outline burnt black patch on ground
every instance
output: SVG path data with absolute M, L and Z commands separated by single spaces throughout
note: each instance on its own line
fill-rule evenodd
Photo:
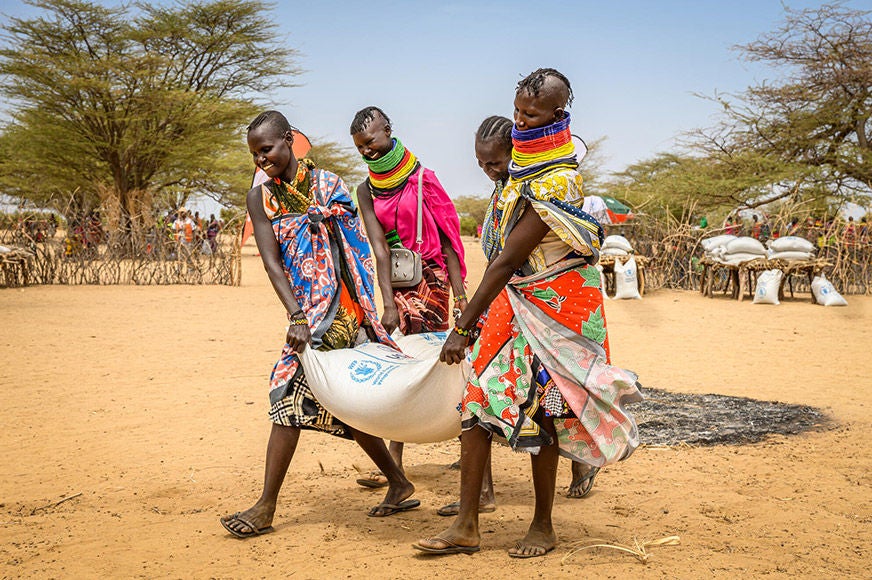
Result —
M 679 394 L 656 389 L 647 388 L 642 392 L 646 400 L 628 406 L 628 410 L 633 414 L 637 422 L 642 443 L 648 445 L 671 445 L 686 444 L 700 446 L 749 444 L 760 441 L 772 434 L 793 435 L 808 431 L 825 429 L 832 426 L 832 420 L 820 410 L 813 407 L 712 394 Z

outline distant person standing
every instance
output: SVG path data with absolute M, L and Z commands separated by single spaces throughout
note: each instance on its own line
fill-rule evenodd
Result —
M 173 228 L 179 257 L 188 260 L 192 253 L 196 235 L 197 226 L 190 216 L 186 208 L 183 207 L 178 209 L 178 216 L 173 223 Z
M 753 215 L 752 219 L 751 232 L 751 236 L 755 239 L 760 240 L 762 231 L 762 226 L 758 219 L 757 215 Z
M 214 214 L 210 214 L 209 221 L 206 232 L 206 237 L 210 248 L 213 255 L 217 250 L 218 245 L 217 242 L 217 237 L 221 229 L 221 224 L 216 218 Z

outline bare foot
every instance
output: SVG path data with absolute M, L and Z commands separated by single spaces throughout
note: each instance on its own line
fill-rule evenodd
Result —
M 230 533 L 239 537 L 244 537 L 261 534 L 270 529 L 272 524 L 275 508 L 274 506 L 269 506 L 256 504 L 246 511 L 228 515 L 221 518 L 221 523 Z
M 531 529 L 523 539 L 517 542 L 516 546 L 508 551 L 509 556 L 515 558 L 530 558 L 543 556 L 555 548 L 557 541 L 557 537 L 553 530 L 549 532 L 543 532 Z
M 567 497 L 576 499 L 585 497 L 589 494 L 593 486 L 595 477 L 601 468 L 591 466 L 577 462 L 572 462 L 572 472 L 573 478 L 568 490 Z

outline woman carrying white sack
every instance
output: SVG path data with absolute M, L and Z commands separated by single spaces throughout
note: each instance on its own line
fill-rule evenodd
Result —
M 506 440 L 513 449 L 531 453 L 535 509 L 527 535 L 508 551 L 511 558 L 541 557 L 557 545 L 557 535 L 551 519 L 559 454 L 598 467 L 627 458 L 639 444 L 636 424 L 622 406 L 641 399 L 635 374 L 610 365 L 599 272 L 595 268 L 603 230 L 582 208 L 581 180 L 570 131 L 570 115 L 565 111 L 572 94 L 567 78 L 554 69 L 539 69 L 520 82 L 515 93 L 515 120 L 510 178 L 496 205 L 497 213 L 485 227 L 493 227 L 499 253 L 488 266 L 479 287 L 446 340 L 440 359 L 454 365 L 465 359 L 470 332 L 480 315 L 488 308 L 488 319 L 472 348 L 472 371 L 462 402 L 461 496 L 459 513 L 453 524 L 441 533 L 413 544 L 413 548 L 429 554 L 473 553 L 480 550 L 478 515 L 481 481 L 493 436 Z

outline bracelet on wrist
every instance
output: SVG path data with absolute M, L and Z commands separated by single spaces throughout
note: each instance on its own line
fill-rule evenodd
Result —
M 298 309 L 298 310 L 294 312 L 289 314 L 289 319 L 296 319 L 301 314 L 303 314 L 303 310 L 302 309 Z
M 307 319 L 305 318 L 295 318 L 291 320 L 290 319 L 289 324 L 292 326 L 299 326 L 308 325 L 309 323 Z
M 462 328 L 459 326 L 455 326 L 453 330 L 454 332 L 460 336 L 467 337 L 470 335 L 470 331 L 471 330 Z
M 454 302 L 456 303 L 462 300 L 467 300 L 467 296 L 464 292 L 464 294 L 456 295 L 454 298 Z

